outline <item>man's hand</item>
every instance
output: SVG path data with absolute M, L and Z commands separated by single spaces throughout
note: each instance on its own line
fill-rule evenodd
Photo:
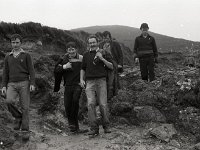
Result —
M 121 73 L 123 72 L 123 68 L 122 65 L 118 65 L 118 72 Z
M 5 96 L 6 96 L 7 89 L 5 88 L 7 87 L 3 87 L 2 90 L 2 95 Z
M 96 54 L 96 58 L 97 57 L 101 60 L 103 60 L 104 59 L 101 52 L 97 52 Z
M 86 87 L 85 81 L 81 79 L 80 82 L 80 86 L 85 89 L 85 85 Z
M 73 68 L 72 67 L 72 66 L 70 62 L 66 63 L 64 66 L 63 64 L 63 69 Z
M 135 62 L 136 64 L 139 63 L 139 58 L 135 58 Z
M 34 85 L 30 85 L 30 92 L 35 91 L 35 86 Z

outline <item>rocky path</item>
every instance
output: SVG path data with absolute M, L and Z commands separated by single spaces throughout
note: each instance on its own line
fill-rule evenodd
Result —
M 42 117 L 38 115 L 37 110 L 37 104 L 32 104 L 30 114 L 30 126 L 31 132 L 30 141 L 26 142 L 23 142 L 19 140 L 16 141 L 10 150 L 102 150 L 106 149 L 111 150 L 180 150 L 187 150 L 188 147 L 177 148 L 177 145 L 172 143 L 167 143 L 163 142 L 153 137 L 146 136 L 147 130 L 145 127 L 131 126 L 124 125 L 112 126 L 112 133 L 108 134 L 104 134 L 102 129 L 100 129 L 100 135 L 94 138 L 90 138 L 85 134 L 72 134 L 66 131 L 63 131 L 55 128 L 51 128 L 44 124 L 41 120 Z M 81 125 L 81 128 L 87 128 L 87 126 Z

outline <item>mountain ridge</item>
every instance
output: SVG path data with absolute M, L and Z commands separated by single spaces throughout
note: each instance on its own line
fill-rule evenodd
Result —
M 113 37 L 117 39 L 118 41 L 123 43 L 127 46 L 132 50 L 133 50 L 135 38 L 141 34 L 141 31 L 137 28 L 128 26 L 120 25 L 104 25 L 100 26 L 99 25 L 95 26 L 92 26 L 88 27 L 78 28 L 70 30 L 71 31 L 75 32 L 80 31 L 84 31 L 89 33 L 94 34 L 97 32 L 102 32 L 106 30 L 110 31 Z M 159 49 L 162 51 L 166 52 L 167 51 L 178 51 L 191 49 L 200 49 L 200 42 L 199 42 L 188 40 L 181 38 L 177 38 L 161 34 L 156 33 L 149 31 L 149 34 L 155 37 L 158 48 Z

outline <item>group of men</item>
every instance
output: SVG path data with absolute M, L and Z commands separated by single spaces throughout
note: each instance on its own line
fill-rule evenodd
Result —
M 112 40 L 111 32 L 105 31 L 102 39 L 100 42 L 98 37 L 94 35 L 89 36 L 87 40 L 88 47 L 88 51 L 85 52 L 83 56 L 78 53 L 78 45 L 74 42 L 69 42 L 66 46 L 66 54 L 56 63 L 54 72 L 55 80 L 54 92 L 58 92 L 60 89 L 60 84 L 63 78 L 64 80 L 64 104 L 70 130 L 72 132 L 78 133 L 85 132 L 85 130 L 80 130 L 78 121 L 79 101 L 83 89 L 85 89 L 87 99 L 88 117 L 90 128 L 88 135 L 99 135 L 99 126 L 96 115 L 96 107 L 99 106 L 101 114 L 103 128 L 105 133 L 110 133 L 111 131 L 109 124 L 108 108 L 107 101 L 117 94 L 117 89 L 119 89 L 119 82 L 118 73 L 123 71 L 123 54 L 120 46 L 117 42 Z M 11 35 L 11 41 L 12 51 L 8 54 L 6 56 L 4 60 L 4 65 L 2 81 L 2 93 L 6 98 L 8 109 L 15 118 L 14 130 L 21 130 L 25 132 L 29 132 L 29 114 L 30 92 L 35 90 L 35 74 L 31 56 L 21 48 L 22 40 L 21 36 L 17 34 Z M 158 54 L 155 39 L 148 34 L 148 24 L 144 23 L 140 27 L 142 34 L 135 39 L 134 56 L 135 61 L 140 63 L 141 76 L 143 80 L 152 81 L 155 79 L 154 68 L 154 64 L 157 59 Z M 18 96 L 19 98 L 22 109 L 21 110 L 14 105 Z
M 78 53 L 78 48 L 75 42 L 69 42 L 66 47 L 67 47 L 66 53 L 57 63 L 55 67 L 55 85 L 54 92 L 59 91 L 62 78 L 64 78 L 65 91 L 64 92 L 64 103 L 65 107 L 66 115 L 68 119 L 69 127 L 71 132 L 83 132 L 86 130 L 81 130 L 80 131 L 78 121 L 79 99 L 81 94 L 82 89 L 85 89 L 87 99 L 88 117 L 89 122 L 90 126 L 90 132 L 88 132 L 88 135 L 99 135 L 99 126 L 96 115 L 96 109 L 97 105 L 99 106 L 102 118 L 102 122 L 103 128 L 105 133 L 110 133 L 109 121 L 107 104 L 107 100 L 112 98 L 116 93 L 117 89 L 113 87 L 116 79 L 116 84 L 118 83 L 118 79 L 116 74 L 118 69 L 122 71 L 123 63 L 123 56 L 120 45 L 112 40 L 110 32 L 106 31 L 103 34 L 103 40 L 100 44 L 99 38 L 94 35 L 89 36 L 87 40 L 88 47 L 88 51 L 85 52 L 83 56 Z

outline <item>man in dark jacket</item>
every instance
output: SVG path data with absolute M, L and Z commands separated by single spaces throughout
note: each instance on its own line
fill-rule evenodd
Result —
M 134 50 L 134 56 L 136 64 L 139 60 L 140 66 L 140 68 L 142 80 L 151 81 L 155 80 L 154 65 L 157 60 L 158 55 L 156 43 L 154 37 L 150 36 L 148 32 L 149 28 L 147 23 L 142 23 L 140 29 L 142 32 L 142 34 L 140 36 L 136 37 L 135 41 Z
M 79 104 L 79 100 L 82 90 L 81 86 L 80 85 L 80 73 L 82 60 L 83 56 L 78 54 L 77 51 L 77 47 L 75 43 L 73 42 L 69 42 L 66 47 L 67 47 L 67 53 L 59 60 L 58 61 L 55 67 L 54 73 L 55 75 L 55 81 L 54 92 L 58 92 L 60 88 L 60 84 L 63 77 L 64 79 L 64 84 L 65 88 L 64 95 L 64 103 L 66 115 L 68 119 L 69 127 L 71 132 L 75 132 L 78 133 L 87 131 L 85 130 L 81 130 L 79 129 L 78 118 Z
M 119 76 L 118 72 L 119 73 L 123 72 L 123 55 L 120 44 L 117 42 L 112 40 L 112 37 L 110 32 L 108 31 L 104 31 L 103 34 L 103 41 L 101 45 L 100 46 L 105 50 L 111 53 L 111 55 L 113 58 L 114 75 L 112 83 L 109 84 L 113 84 L 112 85 L 108 91 L 109 93 L 108 92 L 109 100 L 113 96 L 117 95 L 118 91 L 119 87 L 120 89 Z

